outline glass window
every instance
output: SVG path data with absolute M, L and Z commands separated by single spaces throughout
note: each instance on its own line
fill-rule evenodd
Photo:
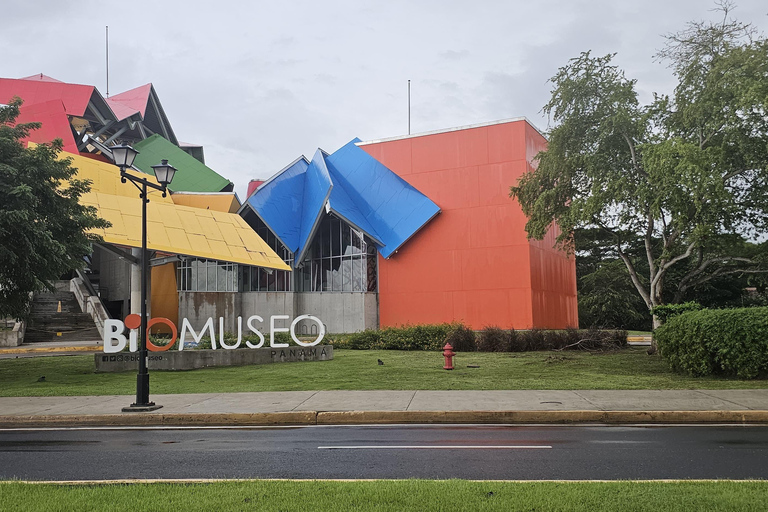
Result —
M 311 244 L 298 277 L 297 285 L 301 291 L 318 291 L 353 292 L 376 291 L 376 265 L 377 251 L 375 246 L 362 234 L 331 213 L 324 217 Z
M 207 264 L 206 260 L 195 260 L 194 262 L 197 266 L 197 270 L 199 287 L 198 290 L 201 291 L 208 291 L 207 282 Z
M 250 291 L 250 266 L 240 266 L 240 271 L 239 275 L 238 288 L 236 289 L 243 291 Z
M 378 256 L 375 248 L 373 245 L 369 245 L 367 249 L 367 265 L 366 280 L 367 286 L 366 288 L 368 292 L 377 292 L 377 268 Z
M 330 276 L 330 258 L 323 258 L 320 263 L 321 269 L 321 276 L 320 291 L 331 291 L 330 285 L 331 281 Z
M 341 256 L 342 252 L 341 241 L 341 224 L 339 220 L 335 217 L 331 217 L 330 228 L 330 256 L 334 257 Z
M 196 261 L 192 261 L 189 267 L 189 271 L 190 275 L 189 286 L 185 290 L 198 290 L 198 278 L 197 265 Z M 183 262 L 188 264 L 190 263 L 188 259 L 184 259 Z
M 226 291 L 227 276 L 226 269 L 226 263 L 218 263 L 215 268 L 216 268 L 216 291 Z
M 352 232 L 350 227 L 342 223 L 341 239 L 342 255 L 348 255 L 352 254 L 352 239 L 351 241 Z
M 331 230 L 330 222 L 323 222 L 321 225 L 319 240 L 320 244 L 320 255 L 323 259 L 331 256 L 330 250 L 331 246 L 331 238 L 330 234 Z M 326 219 L 330 219 L 330 217 L 326 217 Z
M 275 270 L 268 271 L 257 267 L 252 267 L 250 274 L 250 286 L 241 285 L 238 289 L 242 291 L 293 291 L 293 275 L 291 271 Z M 286 248 L 264 222 L 253 213 L 249 211 L 244 218 L 246 221 L 271 249 L 272 248 L 281 259 L 290 266 L 293 267 L 293 253 Z
M 259 281 L 260 277 L 259 272 L 261 272 L 261 268 L 251 268 L 251 291 L 256 292 L 260 291 L 259 286 Z
M 363 247 L 365 244 L 363 240 L 363 235 L 355 230 L 351 230 L 351 236 L 353 248 L 352 251 L 353 254 L 359 254 L 363 252 Z
M 352 291 L 352 271 L 353 259 L 350 257 L 343 257 L 341 266 L 342 272 L 342 286 L 341 291 L 348 292 Z

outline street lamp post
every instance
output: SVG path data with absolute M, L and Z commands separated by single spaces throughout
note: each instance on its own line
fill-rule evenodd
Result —
M 176 170 L 173 166 L 169 165 L 167 160 L 162 160 L 161 164 L 152 166 L 159 185 L 153 183 L 144 178 L 126 172 L 132 165 L 138 151 L 128 145 L 118 145 L 110 148 L 116 165 L 120 168 L 121 182 L 129 181 L 139 189 L 142 203 L 141 290 L 141 320 L 139 334 L 139 368 L 137 378 L 136 401 L 128 407 L 122 408 L 123 412 L 144 412 L 158 409 L 162 406 L 149 401 L 149 376 L 147 368 L 147 360 L 148 356 L 147 347 L 147 283 L 149 268 L 148 264 L 146 206 L 149 201 L 147 193 L 149 188 L 162 192 L 164 198 L 167 194 L 167 187 L 173 179 Z

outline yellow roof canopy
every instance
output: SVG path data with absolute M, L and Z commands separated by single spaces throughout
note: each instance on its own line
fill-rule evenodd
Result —
M 175 204 L 199 208 L 232 213 L 236 213 L 241 206 L 234 192 L 211 192 L 205 193 L 183 192 L 173 192 L 172 199 Z
M 150 201 L 147 205 L 147 245 L 149 249 L 170 253 L 282 270 L 291 270 L 289 266 L 267 245 L 238 214 L 175 204 L 170 195 L 163 198 L 160 192 L 149 193 Z M 113 224 L 109 228 L 92 230 L 101 235 L 106 243 L 132 247 L 141 247 L 141 200 L 138 195 L 138 190 L 130 183 L 121 184 L 119 169 L 114 165 L 77 155 L 62 153 L 61 158 L 70 157 L 78 170 L 77 179 L 92 179 L 91 192 L 81 198 L 82 203 L 96 207 L 98 215 Z M 142 175 L 141 177 L 154 181 L 154 177 Z

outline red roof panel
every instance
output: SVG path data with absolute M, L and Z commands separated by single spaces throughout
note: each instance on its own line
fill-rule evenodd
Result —
M 47 82 L 64 83 L 61 81 L 53 78 L 44 74 L 40 73 L 41 74 L 37 74 L 27 77 L 21 78 L 21 80 L 28 80 L 43 81 Z
M 77 145 L 73 135 L 70 123 L 63 104 L 61 100 L 53 100 L 42 103 L 22 106 L 16 123 L 41 122 L 41 128 L 31 131 L 29 135 L 24 142 L 49 143 L 59 137 L 64 143 L 63 151 L 71 153 L 78 153 Z
M 107 103 L 113 112 L 116 116 L 118 121 L 121 121 L 135 114 L 140 112 L 140 111 L 129 106 L 125 102 L 119 101 L 113 101 L 113 98 L 106 98 Z
M 0 103 L 6 104 L 15 96 L 21 97 L 25 105 L 29 106 L 47 102 L 51 100 L 57 100 L 62 101 L 66 114 L 79 117 L 84 115 L 91 97 L 95 90 L 93 86 L 38 80 L 14 79 L 0 78 Z
M 115 113 L 117 114 L 119 119 L 122 119 L 128 115 L 122 117 L 117 112 L 114 104 L 119 104 L 141 113 L 144 118 L 149 100 L 150 92 L 152 87 L 151 83 L 144 85 L 112 96 L 107 100 Z

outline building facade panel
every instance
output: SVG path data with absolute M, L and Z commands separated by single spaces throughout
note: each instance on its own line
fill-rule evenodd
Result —
M 453 293 L 454 315 L 455 320 L 461 321 L 475 329 L 481 329 L 487 326 L 496 326 L 504 328 L 527 329 L 540 326 L 535 324 L 532 314 L 533 309 L 530 288 L 517 288 L 513 289 L 477 290 L 461 290 Z
M 428 288 L 413 292 L 398 290 L 389 293 L 379 292 L 379 312 L 380 328 L 393 326 L 442 323 L 450 323 L 457 319 L 454 312 L 454 291 L 435 291 Z
M 365 143 L 360 146 L 437 203 L 443 212 L 411 240 L 404 249 L 388 259 L 380 259 L 380 320 L 382 326 L 439 321 L 461 320 L 476 330 L 490 324 L 508 328 L 561 328 L 573 324 L 573 314 L 576 310 L 575 267 L 563 252 L 551 248 L 551 235 L 543 242 L 528 242 L 524 228 L 526 218 L 518 204 L 509 197 L 509 187 L 533 165 L 532 158 L 547 143 L 543 137 L 523 119 L 471 128 L 416 136 L 405 139 Z M 537 261 L 531 262 L 532 247 L 543 248 L 549 242 L 550 248 L 536 252 Z
M 171 320 L 174 324 L 178 325 L 178 319 L 179 305 L 176 272 L 176 264 L 172 262 L 167 264 L 152 267 L 150 281 L 150 311 L 152 317 L 163 317 Z M 158 324 L 158 330 L 168 329 L 161 326 L 164 324 Z

